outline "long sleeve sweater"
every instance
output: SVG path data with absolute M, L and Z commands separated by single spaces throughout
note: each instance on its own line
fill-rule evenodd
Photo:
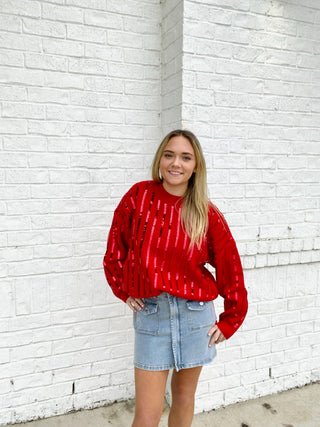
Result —
M 224 312 L 220 314 L 217 325 L 227 339 L 241 326 L 247 311 L 247 293 L 245 288 L 241 263 L 235 242 L 223 216 L 215 206 L 210 204 L 208 212 L 210 225 L 199 249 L 196 244 L 189 248 L 190 240 L 181 223 L 181 198 L 168 193 L 161 184 L 154 181 L 145 181 L 136 184 L 126 193 L 116 208 L 108 238 L 107 248 L 103 263 L 107 280 L 116 296 L 125 302 L 129 296 L 139 298 L 156 296 L 163 292 L 182 298 L 203 301 L 214 300 L 219 295 L 224 298 Z M 215 278 L 205 266 L 206 262 L 215 268 Z

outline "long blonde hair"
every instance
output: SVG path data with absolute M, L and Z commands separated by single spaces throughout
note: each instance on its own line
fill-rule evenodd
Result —
M 182 136 L 188 139 L 194 151 L 196 160 L 196 170 L 189 179 L 187 190 L 183 198 L 181 213 L 181 221 L 184 229 L 190 238 L 190 248 L 194 243 L 199 247 L 206 233 L 208 225 L 208 215 L 209 201 L 207 193 L 207 178 L 205 161 L 200 143 L 195 135 L 191 131 L 178 129 L 170 132 L 162 141 L 155 154 L 152 165 L 152 179 L 157 182 L 162 182 L 162 178 L 160 175 L 159 164 L 165 148 L 170 139 L 175 136 Z

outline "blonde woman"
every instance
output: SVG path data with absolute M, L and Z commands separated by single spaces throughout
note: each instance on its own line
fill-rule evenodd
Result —
M 135 352 L 134 356 L 136 399 L 135 415 L 132 427 L 157 427 L 163 410 L 165 390 L 169 369 L 173 369 L 171 385 L 172 393 L 172 403 L 168 423 L 169 427 L 191 427 L 194 411 L 194 397 L 202 366 L 212 361 L 216 353 L 215 345 L 232 336 L 242 323 L 247 311 L 247 293 L 244 285 L 242 268 L 235 242 L 223 216 L 207 198 L 206 169 L 201 147 L 195 135 L 188 130 L 176 130 L 169 133 L 162 141 L 154 157 L 152 168 L 152 180 L 137 183 L 125 194 L 115 211 L 104 259 L 104 268 L 107 280 L 115 295 L 127 304 L 133 312 L 135 339 Z M 224 299 L 224 312 L 216 319 L 213 301 L 220 294 Z M 215 268 L 216 278 L 205 268 L 207 262 Z

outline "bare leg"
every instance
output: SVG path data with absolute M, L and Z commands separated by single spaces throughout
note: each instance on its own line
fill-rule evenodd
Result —
M 180 371 L 173 371 L 171 384 L 172 396 L 172 404 L 169 416 L 168 427 L 190 427 L 192 423 L 194 412 L 194 397 L 202 367 L 203 366 L 188 369 L 184 369 Z
M 149 371 L 135 368 L 135 387 L 136 393 L 135 416 L 132 427 L 158 427 L 163 410 L 166 384 L 169 371 L 168 370 L 160 371 Z

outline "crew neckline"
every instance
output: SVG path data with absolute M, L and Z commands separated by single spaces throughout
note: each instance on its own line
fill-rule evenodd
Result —
M 162 182 L 158 182 L 154 181 L 157 186 L 162 194 L 164 196 L 166 200 L 170 200 L 174 202 L 182 201 L 184 197 L 182 196 L 180 196 L 174 195 L 168 192 L 164 187 Z

